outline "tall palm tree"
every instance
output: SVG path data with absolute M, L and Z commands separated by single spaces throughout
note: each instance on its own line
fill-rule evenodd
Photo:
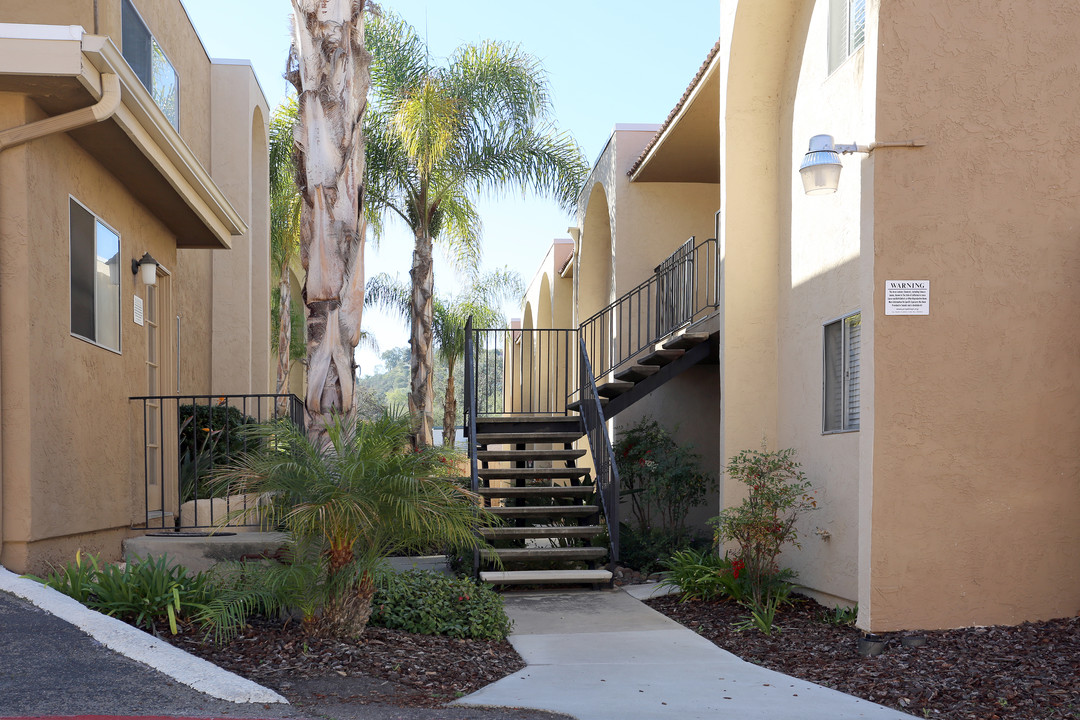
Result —
M 364 48 L 364 15 L 366 0 L 293 0 L 293 40 L 287 77 L 297 90 L 298 120 L 294 134 L 297 157 L 297 184 L 302 198 L 300 257 L 306 273 L 303 295 L 307 319 L 308 355 L 306 405 L 308 430 L 312 437 L 323 437 L 331 416 L 352 410 L 354 390 L 354 350 L 360 338 L 364 285 L 363 249 L 365 230 L 361 210 L 365 164 L 363 122 L 370 82 L 370 56 Z
M 456 363 L 464 354 L 466 339 L 465 328 L 470 315 L 477 327 L 497 327 L 505 324 L 505 318 L 499 306 L 503 300 L 520 298 L 524 291 L 524 285 L 518 273 L 507 269 L 500 269 L 480 274 L 473 274 L 462 294 L 446 300 L 433 297 L 433 335 L 440 357 L 447 366 L 448 374 L 444 399 L 443 446 L 453 446 L 457 407 L 457 401 L 454 374 Z M 393 279 L 384 273 L 372 278 L 367 289 L 366 302 L 394 312 L 405 318 L 410 317 L 412 292 L 408 285 Z
M 290 364 L 295 357 L 292 339 L 292 314 L 290 266 L 300 250 L 300 225 L 301 203 L 296 183 L 293 136 L 297 119 L 297 107 L 295 99 L 285 100 L 271 116 L 269 158 L 270 193 L 271 257 L 278 284 L 277 311 L 277 339 L 275 344 L 278 357 L 276 392 L 280 394 L 288 391 Z
M 373 54 L 372 75 L 373 101 L 365 122 L 368 159 L 366 182 L 367 214 L 378 234 L 384 214 L 398 215 L 414 233 L 414 248 L 411 271 L 411 375 L 409 407 L 417 425 L 417 444 L 430 445 L 432 434 L 432 363 L 434 274 L 432 252 L 433 240 L 439 240 L 466 265 L 475 265 L 479 254 L 480 220 L 473 201 L 478 193 L 516 187 L 554 198 L 569 212 L 588 171 L 585 156 L 569 134 L 554 129 L 546 77 L 538 62 L 516 46 L 492 42 L 463 45 L 454 52 L 445 67 L 431 67 L 426 46 L 412 28 L 394 16 L 385 15 L 368 23 L 366 41 Z

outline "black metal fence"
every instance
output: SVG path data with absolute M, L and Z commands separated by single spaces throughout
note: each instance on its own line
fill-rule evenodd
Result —
M 471 358 L 467 356 L 466 362 L 473 372 L 475 410 L 478 415 L 568 414 L 567 405 L 568 397 L 577 390 L 572 373 L 577 331 L 573 329 L 472 329 L 469 336 L 472 346 Z
M 229 526 L 258 526 L 261 520 L 258 498 L 242 495 L 229 495 L 211 482 L 214 471 L 241 453 L 254 449 L 243 430 L 245 426 L 286 418 L 299 427 L 304 428 L 304 407 L 299 398 L 290 394 L 192 395 L 142 396 L 129 398 L 141 410 L 143 497 L 146 528 L 167 531 L 210 529 L 230 518 Z
M 630 360 L 641 351 L 681 328 L 705 317 L 720 306 L 718 245 L 714 238 L 699 242 L 692 237 L 656 267 L 653 275 L 606 307 L 581 323 L 580 332 L 597 377 L 602 377 Z
M 592 456 L 597 490 L 601 500 L 610 540 L 610 560 L 612 564 L 618 562 L 621 483 L 605 420 L 585 344 L 583 339 L 579 341 L 582 385 L 581 392 L 580 415 L 584 424 Z

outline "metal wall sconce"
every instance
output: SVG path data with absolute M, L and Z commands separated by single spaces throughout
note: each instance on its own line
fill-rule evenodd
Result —
M 804 190 L 807 195 L 815 195 L 828 194 L 836 192 L 842 167 L 839 154 L 864 153 L 868 154 L 876 149 L 884 147 L 924 147 L 927 141 L 917 140 L 890 142 L 876 142 L 868 145 L 846 144 L 835 144 L 831 135 L 814 135 L 809 141 L 809 150 L 805 155 L 799 170 L 803 182 Z
M 141 278 L 144 284 L 148 286 L 152 286 L 156 285 L 157 277 L 157 270 L 159 263 L 147 252 L 138 260 L 132 259 L 131 266 L 133 274 L 141 274 Z

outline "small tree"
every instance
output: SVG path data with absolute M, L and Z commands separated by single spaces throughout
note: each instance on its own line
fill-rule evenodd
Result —
M 816 502 L 810 494 L 812 488 L 795 457 L 794 448 L 772 452 L 763 450 L 743 450 L 730 460 L 726 470 L 728 476 L 748 486 L 748 495 L 740 505 L 726 509 L 713 520 L 718 542 L 734 542 L 738 547 L 736 561 L 748 577 L 749 595 L 746 602 L 752 614 L 752 624 L 767 633 L 771 627 L 771 618 L 780 597 L 787 593 L 777 587 L 780 571 L 776 560 L 787 543 L 800 548 L 795 524 L 801 514 L 816 507 Z
M 374 422 L 336 417 L 326 427 L 327 443 L 312 439 L 287 421 L 252 428 L 251 434 L 260 440 L 260 451 L 243 455 L 235 465 L 219 473 L 219 482 L 228 484 L 230 492 L 251 492 L 273 499 L 266 509 L 269 523 L 287 528 L 294 543 L 294 562 L 312 569 L 299 589 L 312 598 L 305 611 L 305 620 L 313 630 L 329 634 L 360 635 L 366 625 L 375 588 L 374 571 L 387 555 L 440 543 L 459 550 L 485 546 L 477 531 L 496 520 L 479 507 L 479 499 L 452 481 L 459 462 L 445 450 L 426 448 L 414 452 L 409 443 L 411 424 L 407 414 L 385 415 Z

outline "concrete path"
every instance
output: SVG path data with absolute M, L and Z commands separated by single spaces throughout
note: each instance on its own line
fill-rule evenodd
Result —
M 510 640 L 529 667 L 455 702 L 464 705 L 527 707 L 571 714 L 580 720 L 731 718 L 740 720 L 797 718 L 801 720 L 910 720 L 910 715 L 747 663 L 650 608 L 624 591 L 555 591 L 505 595 L 505 607 L 515 626 Z M 636 594 L 649 594 L 650 587 L 635 588 Z

